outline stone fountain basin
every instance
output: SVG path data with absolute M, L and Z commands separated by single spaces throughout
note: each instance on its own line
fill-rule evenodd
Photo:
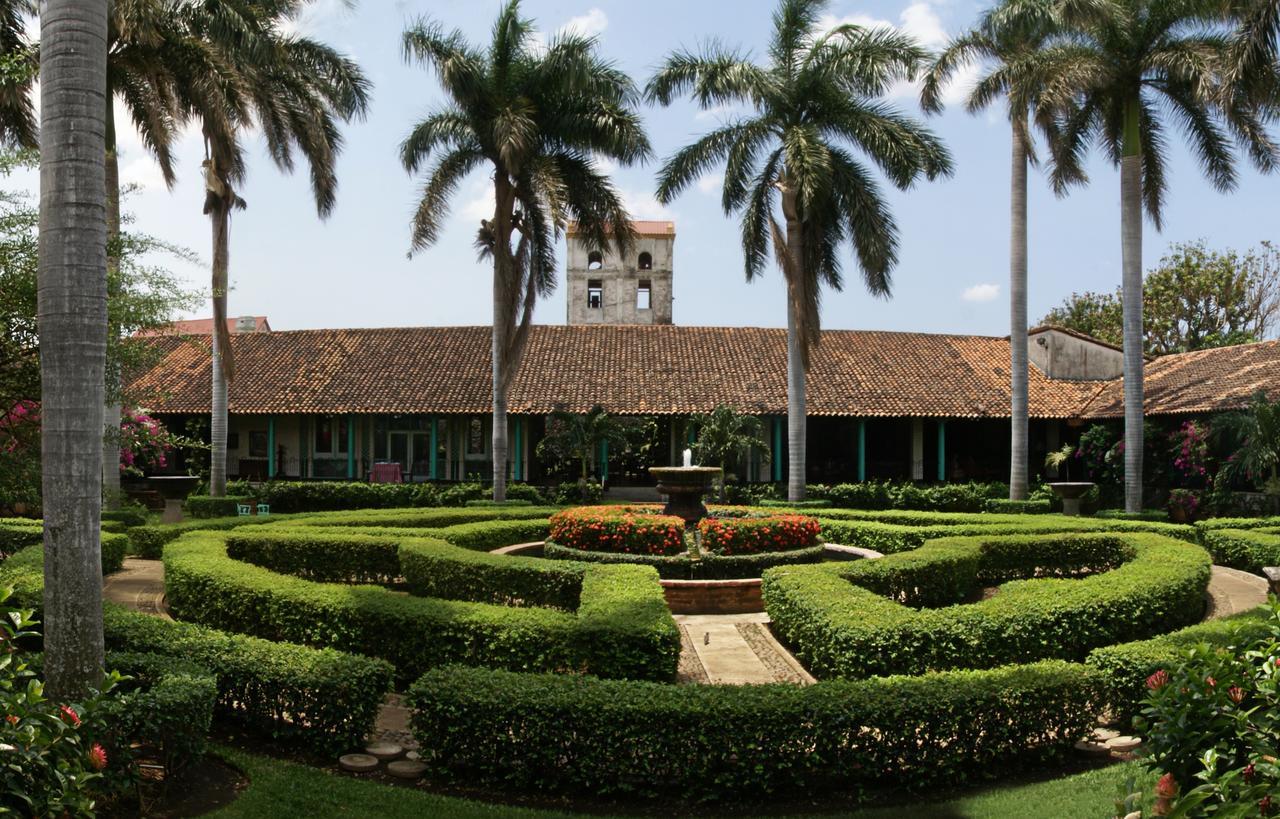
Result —
M 1049 487 L 1063 499 L 1076 499 L 1080 498 L 1096 485 L 1092 482 L 1052 482 L 1047 484 Z
M 652 467 L 648 470 L 657 480 L 661 484 L 668 487 L 685 488 L 701 488 L 710 487 L 713 482 L 721 477 L 722 471 L 719 467 L 693 466 L 691 467 Z

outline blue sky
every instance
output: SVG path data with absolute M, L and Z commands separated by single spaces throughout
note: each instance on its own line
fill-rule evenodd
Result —
M 257 145 L 242 193 L 249 208 L 232 216 L 230 314 L 266 314 L 275 329 L 489 323 L 491 272 L 475 261 L 470 240 L 488 201 L 486 176 L 477 173 L 459 191 L 439 245 L 408 259 L 410 217 L 420 182 L 407 176 L 398 162 L 398 145 L 415 121 L 442 102 L 433 74 L 401 60 L 399 39 L 407 21 L 425 13 L 465 32 L 475 43 L 486 41 L 497 0 L 364 0 L 352 11 L 339 0 L 318 0 L 297 26 L 356 58 L 375 85 L 368 120 L 348 126 L 338 173 L 340 186 L 337 209 L 325 223 L 316 217 L 305 171 L 283 176 Z M 1009 130 L 1001 115 L 969 116 L 954 105 L 929 123 L 947 142 L 956 158 L 956 176 L 890 195 L 903 240 L 892 299 L 874 299 L 863 291 L 851 259 L 844 293 L 826 292 L 822 314 L 825 328 L 1007 334 Z M 642 110 L 658 159 L 644 167 L 616 170 L 615 177 L 635 216 L 676 221 L 674 318 L 679 325 L 784 326 L 784 292 L 776 269 L 750 286 L 744 281 L 736 221 L 720 211 L 718 178 L 709 178 L 664 209 L 653 200 L 653 179 L 659 160 L 717 124 L 719 117 L 685 103 Z M 524 0 L 523 9 L 548 33 L 569 25 L 600 36 L 604 52 L 643 84 L 666 52 L 715 37 L 762 54 L 769 35 L 771 0 L 568 0 Z M 1057 200 L 1033 171 L 1030 200 L 1030 313 L 1033 321 L 1075 290 L 1113 289 L 1119 281 L 1119 173 L 1095 159 L 1090 186 Z M 1280 240 L 1279 181 L 1244 167 L 1235 193 L 1221 196 L 1202 178 L 1193 157 L 1175 140 L 1170 177 L 1171 193 L 1162 234 L 1147 223 L 1144 252 L 1148 270 L 1171 242 L 1205 237 L 1214 247 L 1247 248 L 1265 239 Z M 200 142 L 190 134 L 179 148 L 179 183 L 169 192 L 133 134 L 123 135 L 122 177 L 143 187 L 128 203 L 140 229 L 191 247 L 207 260 L 210 228 L 201 213 Z M 983 5 L 965 0 L 920 0 L 911 3 L 832 0 L 832 18 L 900 25 L 934 48 L 970 24 Z M 538 305 L 537 322 L 564 323 L 563 291 Z M 206 270 L 183 265 L 177 271 L 207 290 Z M 920 115 L 911 88 L 901 88 L 896 103 Z

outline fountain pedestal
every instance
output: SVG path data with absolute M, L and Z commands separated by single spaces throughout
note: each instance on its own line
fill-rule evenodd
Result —
M 663 514 L 678 516 L 684 520 L 687 528 L 692 528 L 700 520 L 707 515 L 707 510 L 702 501 L 703 496 L 711 490 L 715 481 L 721 477 L 723 471 L 717 467 L 650 467 L 649 472 L 657 481 L 657 491 L 667 496 L 668 500 L 663 510 Z

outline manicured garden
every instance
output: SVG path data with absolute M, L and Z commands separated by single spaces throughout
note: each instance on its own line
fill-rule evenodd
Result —
M 177 775 L 202 755 L 206 727 L 294 753 L 327 769 L 337 755 L 362 750 L 389 692 L 404 693 L 426 789 L 481 788 L 492 799 L 716 801 L 816 799 L 826 804 L 906 789 L 908 801 L 998 781 L 1021 771 L 1040 777 L 1079 757 L 1074 748 L 1107 714 L 1126 722 L 1143 709 L 1151 675 L 1176 668 L 1195 643 L 1223 646 L 1269 633 L 1265 611 L 1201 623 L 1211 560 L 1247 565 L 1242 556 L 1280 520 L 1210 520 L 1195 526 L 1061 515 L 717 506 L 696 530 L 703 554 L 682 556 L 689 561 L 760 558 L 760 544 L 814 554 L 810 562 L 763 567 L 763 601 L 775 635 L 818 680 L 815 685 L 674 685 L 682 635 L 663 598 L 659 564 L 686 533 L 651 507 L 519 507 L 391 508 L 149 523 L 104 538 L 104 572 L 117 570 L 126 552 L 162 561 L 171 622 L 108 604 L 104 628 L 111 666 L 134 676 L 140 713 L 182 700 L 184 719 L 155 722 L 136 716 L 144 746 Z M 0 531 L 10 555 L 0 566 L 0 586 L 15 587 L 15 603 L 39 610 L 42 585 L 40 531 L 28 521 L 2 521 Z M 432 798 L 317 774 L 334 783 L 320 790 L 395 805 L 434 804 Z M 280 788 L 280 764 L 228 751 L 253 780 L 241 810 L 252 811 L 254 788 Z M 879 559 L 823 562 L 822 551 L 835 537 L 890 553 Z M 535 558 L 502 553 L 503 547 L 544 540 L 561 552 Z M 1251 544 L 1232 551 L 1224 537 Z

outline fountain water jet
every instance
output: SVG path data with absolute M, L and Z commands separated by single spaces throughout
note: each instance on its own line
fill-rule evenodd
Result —
M 722 476 L 723 469 L 716 467 L 692 466 L 692 451 L 686 448 L 683 452 L 683 467 L 651 467 L 648 472 L 656 478 L 658 492 L 667 496 L 668 500 L 662 514 L 678 516 L 685 521 L 686 528 L 693 528 L 708 512 L 701 499 L 712 489 L 716 480 Z

